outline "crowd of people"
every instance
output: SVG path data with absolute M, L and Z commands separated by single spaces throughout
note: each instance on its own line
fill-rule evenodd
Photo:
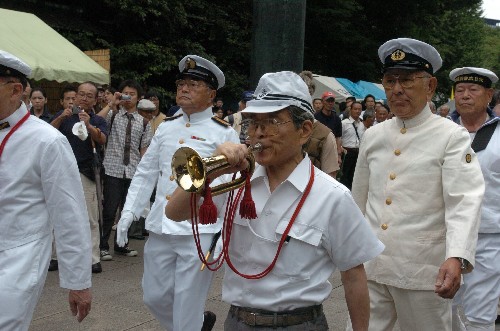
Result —
M 91 304 L 91 273 L 101 273 L 113 255 L 138 256 L 128 239 L 147 240 L 144 249 L 143 299 L 148 308 L 166 331 L 211 330 L 217 316 L 203 309 L 214 272 L 199 272 L 200 252 L 210 251 L 215 261 L 226 261 L 222 299 L 231 305 L 224 324 L 224 330 L 329 330 L 322 304 L 333 290 L 328 278 L 339 269 L 349 313 L 347 330 L 392 330 L 397 320 L 401 330 L 494 330 L 500 295 L 500 181 L 500 91 L 493 88 L 499 77 L 490 70 L 471 66 L 453 69 L 449 75 L 455 91 L 454 111 L 450 113 L 450 102 L 436 107 L 432 101 L 438 82 L 435 75 L 443 63 L 440 54 L 432 45 L 411 38 L 396 38 L 381 45 L 378 52 L 382 67 L 382 82 L 387 98 L 385 102 L 368 94 L 362 101 L 350 96 L 338 104 L 334 91 L 326 91 L 317 99 L 312 74 L 306 71 L 299 74 L 287 71 L 263 74 L 254 90 L 243 92 L 236 112 L 229 111 L 216 93 L 225 85 L 225 75 L 215 63 L 194 54 L 181 58 L 176 83 L 176 105 L 165 114 L 160 111 L 160 95 L 154 90 L 145 91 L 135 80 L 124 80 L 117 89 L 88 81 L 62 88 L 59 112 L 48 111 L 46 92 L 29 83 L 30 67 L 14 55 L 0 50 L 0 206 L 2 243 L 0 247 L 0 272 L 0 329 L 27 330 L 48 271 L 60 270 L 61 287 L 69 289 L 69 307 L 80 322 L 89 313 Z M 202 157 L 223 155 L 227 166 L 206 175 L 206 184 L 196 193 L 188 193 L 178 186 L 172 158 L 180 148 L 192 148 Z M 235 172 L 247 177 L 239 194 L 227 192 L 211 198 L 209 184 L 227 183 Z

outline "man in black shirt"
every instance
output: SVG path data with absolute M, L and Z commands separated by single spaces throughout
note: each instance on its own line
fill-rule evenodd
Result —
M 341 145 L 342 129 L 342 125 L 341 121 L 339 117 L 336 113 L 334 109 L 335 101 L 335 96 L 333 92 L 327 91 L 322 94 L 323 107 L 322 110 L 314 115 L 317 120 L 321 123 L 327 126 L 333 133 L 336 139 L 337 146 L 337 150 L 340 156 L 342 150 Z

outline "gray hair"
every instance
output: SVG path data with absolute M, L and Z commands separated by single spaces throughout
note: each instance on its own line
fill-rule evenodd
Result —
M 314 122 L 314 117 L 311 112 L 305 110 L 299 107 L 295 106 L 290 106 L 287 108 L 291 116 L 292 120 L 293 123 L 296 129 L 300 128 L 304 122 L 304 121 L 308 120 L 312 122 Z

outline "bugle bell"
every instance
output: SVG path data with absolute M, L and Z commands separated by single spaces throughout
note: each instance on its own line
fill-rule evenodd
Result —
M 181 147 L 174 153 L 171 164 L 172 168 L 172 173 L 179 187 L 188 192 L 195 193 L 199 193 L 204 189 L 207 178 L 211 173 L 225 169 L 230 166 L 225 155 L 220 155 L 203 158 L 193 149 L 188 147 Z M 246 177 L 252 175 L 255 168 L 255 160 L 252 152 L 262 150 L 262 145 L 259 143 L 249 147 L 249 153 L 246 157 L 249 165 L 246 171 L 246 175 L 243 175 L 230 182 L 221 184 L 215 187 L 211 188 L 212 196 L 220 194 L 237 189 L 245 184 Z

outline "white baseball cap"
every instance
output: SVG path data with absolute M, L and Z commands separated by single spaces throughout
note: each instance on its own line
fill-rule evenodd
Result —
M 242 112 L 245 113 L 266 113 L 275 112 L 291 106 L 296 106 L 312 114 L 315 114 L 311 105 L 312 102 L 307 85 L 296 73 L 289 71 L 284 71 L 273 73 L 267 73 L 262 76 L 254 93 L 254 99 L 247 102 L 246 107 Z

